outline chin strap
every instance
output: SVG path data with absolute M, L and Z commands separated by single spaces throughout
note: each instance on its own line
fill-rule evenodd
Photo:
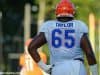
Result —
M 92 74 L 93 75 L 98 75 L 98 71 L 97 64 L 92 65 L 90 66 L 90 70 Z

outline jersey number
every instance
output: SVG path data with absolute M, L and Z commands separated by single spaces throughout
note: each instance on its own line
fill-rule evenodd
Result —
M 70 30 L 64 30 L 64 36 L 63 35 L 63 31 L 59 29 L 54 29 L 52 32 L 52 45 L 54 48 L 58 48 L 62 46 L 64 41 L 64 45 L 66 48 L 70 48 L 74 47 L 75 43 L 75 39 L 73 35 L 70 34 L 76 33 L 74 32 L 76 31 L 72 29 Z M 56 34 L 56 33 L 60 35 L 58 37 Z M 65 38 L 63 38 L 59 37 L 62 36 Z M 70 44 L 69 42 L 70 40 Z M 63 40 L 63 41 L 62 42 L 62 40 Z

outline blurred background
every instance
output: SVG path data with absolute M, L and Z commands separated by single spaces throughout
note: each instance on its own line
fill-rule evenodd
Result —
M 24 51 L 24 43 L 27 39 L 31 37 L 31 38 L 35 36 L 38 32 L 39 27 L 41 26 L 44 21 L 55 19 L 55 10 L 56 4 L 61 0 L 0 0 L 0 72 L 19 72 L 21 68 L 19 64 L 19 60 L 20 56 Z M 100 66 L 100 1 L 98 0 L 84 0 L 86 1 L 80 0 L 70 0 L 75 4 L 76 10 L 75 20 L 76 19 L 81 20 L 86 23 L 89 28 L 89 37 L 94 50 L 94 52 L 96 56 L 98 63 L 99 68 Z M 47 45 L 44 45 L 41 49 L 47 56 L 47 63 L 49 63 L 49 53 Z M 100 75 L 100 73 L 98 74 Z M 100 72 L 100 69 L 99 70 Z

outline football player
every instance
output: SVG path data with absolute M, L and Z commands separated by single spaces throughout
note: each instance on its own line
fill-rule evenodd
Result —
M 90 42 L 88 38 L 88 30 L 87 25 L 83 22 L 78 20 L 74 20 L 75 11 L 75 7 L 74 6 L 70 1 L 66 0 L 61 0 L 57 5 L 55 12 L 57 20 L 53 20 L 45 22 L 40 29 L 39 34 L 35 36 L 32 40 L 33 41 L 30 41 L 29 45 L 27 45 L 29 53 L 31 56 L 45 72 L 50 73 L 52 74 L 50 75 L 87 75 L 87 73 L 84 64 L 84 54 L 82 53 L 85 53 L 87 58 L 90 69 L 92 73 L 92 75 L 98 75 L 97 68 L 97 64 L 96 59 L 93 52 Z M 41 60 L 39 55 L 37 51 L 37 49 L 47 43 L 50 51 L 50 65 L 44 64 L 42 60 Z

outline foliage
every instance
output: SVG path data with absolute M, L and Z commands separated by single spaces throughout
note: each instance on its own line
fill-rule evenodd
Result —
M 100 5 L 99 0 L 85 0 L 87 1 L 79 0 L 73 0 L 71 1 L 75 4 L 76 10 L 76 17 L 74 18 L 79 19 L 85 21 L 87 24 L 88 20 L 88 17 L 89 13 L 94 13 L 96 17 L 96 18 L 100 18 L 100 13 L 99 15 L 100 12 L 99 7 L 100 9 Z M 49 19 L 54 19 L 55 18 L 55 14 L 54 13 L 56 12 L 54 12 L 56 5 L 60 0 L 54 0 L 56 1 L 52 0 L 47 0 L 46 14 L 46 15 L 50 15 L 48 16 L 46 16 L 47 21 Z
M 96 0 L 88 0 L 84 1 L 80 0 L 77 1 L 75 0 L 72 1 L 74 2 L 76 6 L 76 10 L 78 15 L 77 16 L 78 19 L 81 19 L 85 21 L 86 22 L 88 22 L 88 16 L 90 13 L 94 13 L 97 19 L 98 18 L 100 17 L 100 13 L 99 15 L 100 11 L 99 9 L 100 5 L 98 0 L 94 1 Z

